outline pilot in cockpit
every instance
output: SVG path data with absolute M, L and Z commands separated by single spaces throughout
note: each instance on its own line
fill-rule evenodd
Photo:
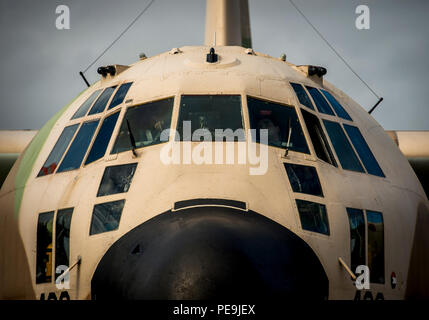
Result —
M 263 117 L 265 118 L 260 119 L 257 126 L 258 126 L 258 130 L 263 129 L 267 129 L 268 131 L 268 140 L 270 145 L 276 145 L 281 146 L 282 141 L 281 140 L 280 127 L 277 125 L 275 123 L 272 119 L 268 117 Z

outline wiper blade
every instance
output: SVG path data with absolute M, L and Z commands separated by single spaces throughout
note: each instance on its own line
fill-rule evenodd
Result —
M 135 157 L 137 157 L 136 148 L 136 144 L 135 139 L 130 126 L 128 119 L 126 119 L 127 127 L 128 131 L 128 135 L 130 139 L 130 143 L 132 148 L 132 152 Z
M 292 136 L 292 130 L 291 119 L 289 116 L 288 127 L 288 136 L 286 145 L 285 156 L 286 157 L 288 156 L 290 144 L 291 134 Z

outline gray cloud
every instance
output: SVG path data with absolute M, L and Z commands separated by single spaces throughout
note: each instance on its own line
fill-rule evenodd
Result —
M 0 66 L 3 73 L 0 89 L 1 102 L 0 111 L 0 129 L 39 129 L 46 121 L 84 89 L 85 85 L 78 75 L 128 24 L 150 0 L 67 0 L 61 1 L 5 0 L 0 2 L 0 35 L 2 42 Z M 298 6 L 371 87 L 386 99 L 373 115 L 386 129 L 429 129 L 429 110 L 426 100 L 428 65 L 425 60 L 429 46 L 427 34 L 429 23 L 426 16 L 429 11 L 429 2 L 413 0 L 409 1 L 380 0 L 371 2 L 332 0 L 294 0 Z M 328 68 L 327 79 L 368 110 L 377 100 L 369 91 L 346 67 L 304 21 L 288 1 L 272 0 L 259 1 L 249 0 L 253 41 L 255 50 L 276 56 L 285 52 L 292 63 L 322 65 Z M 140 52 L 152 55 L 185 45 L 201 45 L 204 39 L 205 1 L 199 0 L 174 1 L 157 0 L 149 10 L 110 51 L 86 73 L 91 83 L 99 77 L 95 71 L 97 66 L 114 63 L 129 64 L 137 60 Z M 69 5 L 71 13 L 71 30 L 58 31 L 55 27 L 55 7 L 60 4 Z M 357 30 L 355 26 L 355 7 L 360 4 L 368 4 L 371 11 L 371 30 Z

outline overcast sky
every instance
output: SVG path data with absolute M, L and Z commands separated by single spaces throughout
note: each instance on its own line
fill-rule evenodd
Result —
M 40 129 L 43 124 L 86 87 L 77 72 L 85 69 L 136 16 L 148 4 L 150 0 L 0 0 L 0 69 L 2 73 L 0 91 L 0 129 Z M 385 129 L 406 130 L 429 130 L 429 106 L 427 102 L 429 65 L 427 60 L 429 45 L 429 0 L 380 0 L 374 1 L 352 0 L 293 0 L 296 4 L 337 50 L 384 101 L 372 115 Z M 326 79 L 342 90 L 368 110 L 378 100 L 351 72 L 317 35 L 287 0 L 249 0 L 252 38 L 254 50 L 277 57 L 286 52 L 288 61 L 297 64 L 311 64 L 325 66 L 328 70 Z M 151 56 L 183 45 L 201 45 L 204 41 L 205 0 L 156 0 L 152 6 L 130 30 L 86 74 L 91 84 L 100 77 L 96 72 L 97 66 L 111 64 L 129 64 L 135 62 L 141 52 Z M 54 9 L 62 3 L 70 8 L 71 30 L 57 30 L 55 24 L 57 16 Z M 356 15 L 355 10 L 361 3 L 370 7 L 370 30 L 358 30 L 355 25 Z

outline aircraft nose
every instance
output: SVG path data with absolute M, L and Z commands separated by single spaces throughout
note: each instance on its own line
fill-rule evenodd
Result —
M 259 298 L 326 299 L 328 295 L 328 279 L 319 260 L 311 248 L 299 237 L 281 225 L 255 212 L 221 207 L 197 207 L 174 212 L 168 211 L 149 220 L 129 232 L 112 245 L 100 261 L 92 279 L 91 286 L 93 299 L 181 299 L 198 299 Z

